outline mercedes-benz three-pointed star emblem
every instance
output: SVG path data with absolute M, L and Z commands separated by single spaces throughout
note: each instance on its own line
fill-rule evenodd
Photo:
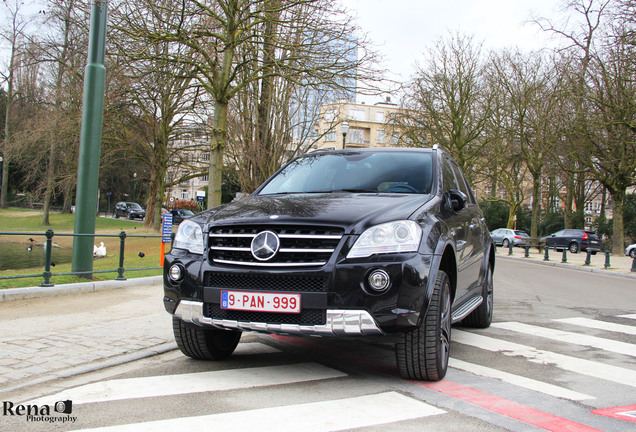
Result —
M 271 231 L 262 231 L 254 237 L 251 243 L 251 252 L 254 257 L 255 258 L 260 261 L 267 261 L 274 257 L 278 251 L 280 246 L 280 240 L 277 234 Z

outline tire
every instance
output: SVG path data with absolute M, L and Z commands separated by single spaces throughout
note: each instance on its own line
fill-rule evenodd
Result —
M 241 332 L 233 330 L 225 330 L 210 328 L 204 328 L 187 323 L 173 317 L 173 331 L 176 343 L 183 354 L 194 359 L 203 360 L 221 360 L 227 358 L 233 353 L 239 342 L 241 337 Z
M 578 243 L 574 242 L 573 242 L 568 245 L 569 252 L 570 252 L 574 254 L 579 252 L 579 247 Z
M 636 256 L 636 248 L 630 250 L 629 255 L 631 258 L 635 258 Z
M 468 316 L 461 321 L 464 326 L 476 328 L 488 328 L 492 322 L 494 306 L 494 298 L 493 275 L 492 267 L 488 265 L 487 273 L 482 286 L 482 303 L 472 312 Z
M 119 217 L 119 213 L 118 215 L 117 211 L 115 211 L 114 216 L 114 218 L 118 219 Z
M 509 241 L 508 239 L 504 239 L 502 243 L 502 247 L 504 248 L 508 248 L 509 246 Z
M 397 365 L 400 375 L 405 378 L 415 380 L 438 381 L 445 377 L 448 366 L 451 331 L 451 304 L 450 281 L 446 273 L 440 269 L 438 273 L 433 293 L 428 305 L 428 309 L 419 326 L 412 330 L 402 334 L 395 347 Z

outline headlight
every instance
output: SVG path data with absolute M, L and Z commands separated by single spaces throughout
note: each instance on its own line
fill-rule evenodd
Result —
M 375 254 L 405 252 L 414 252 L 418 250 L 422 235 L 422 229 L 416 222 L 406 220 L 387 223 L 375 226 L 364 231 L 348 254 L 346 258 L 354 258 L 367 257 Z
M 184 220 L 179 226 L 175 237 L 173 247 L 187 250 L 196 254 L 203 254 L 203 232 L 201 226 L 194 222 L 190 221 Z

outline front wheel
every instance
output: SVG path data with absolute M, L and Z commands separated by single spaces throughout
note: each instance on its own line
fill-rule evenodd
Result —
M 450 282 L 446 273 L 440 270 L 437 276 L 434 290 L 425 315 L 418 327 L 401 335 L 400 341 L 395 346 L 397 364 L 400 375 L 405 378 L 416 380 L 439 381 L 445 376 L 448 367 L 451 331 L 451 305 Z
M 176 343 L 183 354 L 194 359 L 205 360 L 221 360 L 230 356 L 236 348 L 241 338 L 241 332 L 233 330 L 224 330 L 212 328 L 205 328 L 184 322 L 177 318 L 173 317 L 173 331 Z
M 509 246 L 509 241 L 508 239 L 504 239 L 502 243 L 502 247 L 504 248 L 508 248 Z

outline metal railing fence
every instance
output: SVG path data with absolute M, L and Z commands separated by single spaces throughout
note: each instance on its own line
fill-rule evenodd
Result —
M 124 271 L 137 271 L 161 269 L 163 267 L 124 268 L 124 255 L 126 238 L 156 238 L 161 239 L 163 235 L 128 235 L 124 230 L 117 234 L 86 234 L 64 233 L 54 233 L 53 229 L 49 229 L 43 234 L 40 232 L 0 232 L 0 236 L 40 236 L 44 235 L 46 237 L 45 248 L 45 255 L 44 272 L 42 273 L 23 275 L 0 276 L 0 280 L 26 278 L 34 278 L 43 277 L 43 282 L 38 286 L 45 287 L 51 287 L 55 285 L 50 281 L 53 276 L 60 276 L 71 275 L 82 276 L 87 274 L 87 271 L 77 272 L 70 272 L 52 273 L 51 270 L 52 265 L 51 258 L 54 236 L 65 237 L 74 237 L 78 236 L 91 237 L 107 237 L 120 239 L 119 255 L 119 265 L 117 269 L 107 270 L 91 271 L 90 274 L 113 273 L 117 273 L 115 280 L 125 281 Z M 174 233 L 171 238 L 174 240 Z

